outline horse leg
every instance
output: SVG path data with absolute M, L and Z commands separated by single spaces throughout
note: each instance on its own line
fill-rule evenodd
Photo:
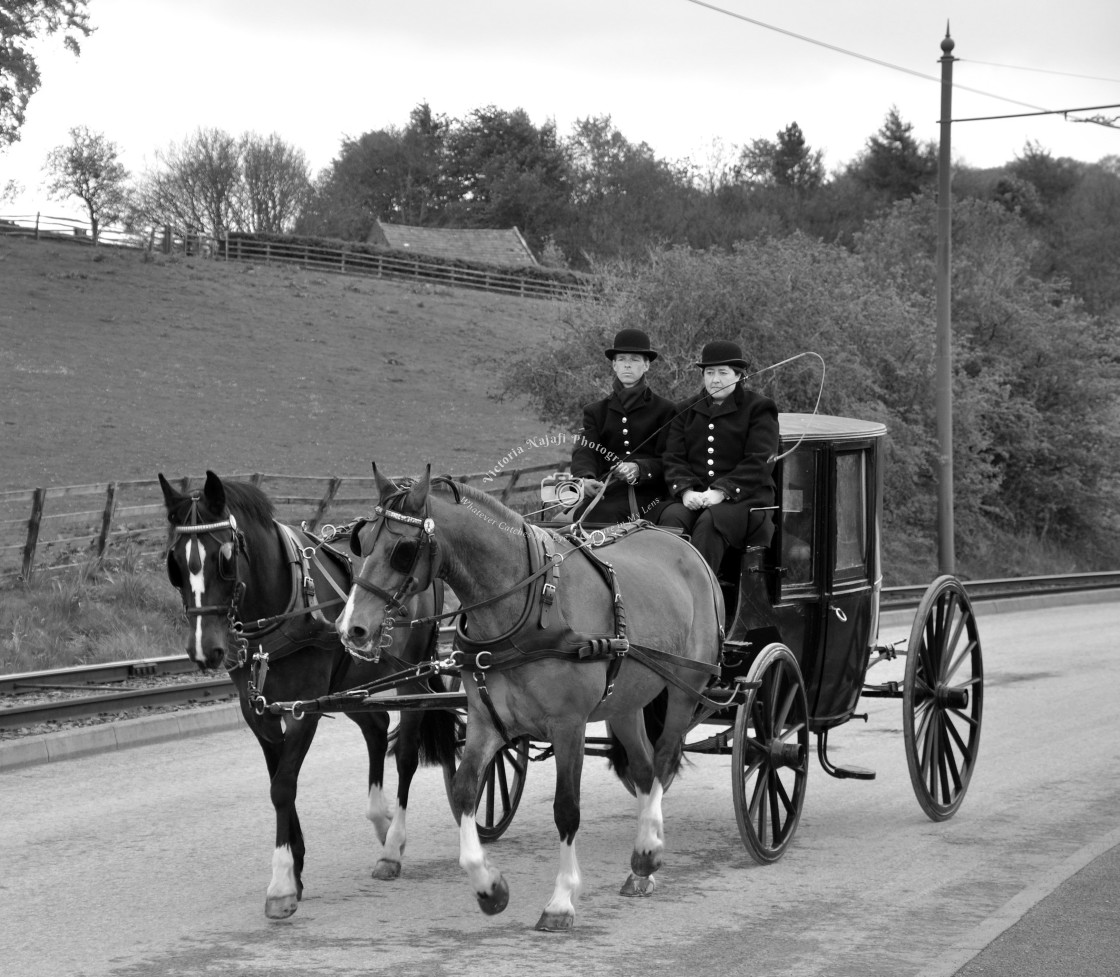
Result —
M 266 917 L 274 919 L 282 919 L 294 914 L 303 891 L 302 875 L 305 853 L 305 845 L 295 806 L 298 776 L 302 763 L 311 744 L 318 722 L 318 716 L 308 716 L 299 720 L 289 719 L 285 724 L 280 758 L 271 783 L 271 797 L 277 818 L 276 843 L 272 863 L 272 877 L 266 893 Z
M 620 891 L 622 896 L 635 897 L 652 895 L 655 887 L 653 874 L 660 866 L 664 843 L 661 805 L 662 787 L 655 779 L 650 746 L 645 731 L 644 714 L 640 711 L 629 716 L 611 720 L 611 731 L 626 751 L 630 779 L 634 785 L 638 808 L 638 828 L 631 860 L 631 872 Z
M 390 827 L 392 816 L 383 791 L 385 758 L 387 750 L 389 716 L 383 712 L 353 713 L 348 716 L 359 726 L 366 744 L 368 760 L 367 795 L 365 815 L 374 827 L 379 843 L 383 845 Z M 373 878 L 383 878 L 379 873 L 380 861 L 372 872 Z
M 556 878 L 553 892 L 536 925 L 536 929 L 551 932 L 564 932 L 573 929 L 575 916 L 575 903 L 581 888 L 581 877 L 575 847 L 575 839 L 580 823 L 580 789 L 585 739 L 585 725 L 581 723 L 554 730 L 552 740 L 555 758 L 557 779 L 554 800 L 554 819 L 560 838 L 560 865 Z
M 423 713 L 404 711 L 401 716 L 395 748 L 398 781 L 396 810 L 389 822 L 382 838 L 383 852 L 372 873 L 373 878 L 386 881 L 400 877 L 402 861 L 407 839 L 406 824 L 409 786 L 419 764 L 419 727 L 423 717 Z
M 482 911 L 489 916 L 502 912 L 508 904 L 509 890 L 501 872 L 492 866 L 482 847 L 475 818 L 482 777 L 489 762 L 503 744 L 501 738 L 482 714 L 468 716 L 466 742 L 462 759 L 453 778 L 451 796 L 453 815 L 459 824 L 460 850 L 459 864 L 467 874 Z

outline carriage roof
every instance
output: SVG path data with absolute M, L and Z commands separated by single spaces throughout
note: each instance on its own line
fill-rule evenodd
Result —
M 829 415 L 798 413 L 781 413 L 779 417 L 781 441 L 791 443 L 799 440 L 837 442 L 883 437 L 886 433 L 886 426 L 878 422 Z

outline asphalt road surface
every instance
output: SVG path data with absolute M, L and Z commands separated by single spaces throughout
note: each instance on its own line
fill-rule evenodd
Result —
M 937 825 L 922 814 L 908 780 L 899 701 L 863 700 L 870 717 L 832 733 L 832 759 L 878 770 L 875 782 L 833 781 L 814 762 L 798 836 L 784 859 L 769 867 L 755 866 L 739 840 L 733 809 L 729 757 L 698 757 L 665 797 L 666 852 L 655 895 L 643 900 L 619 898 L 636 827 L 634 803 L 598 758 L 585 763 L 578 853 L 585 884 L 572 934 L 539 934 L 532 928 L 552 888 L 559 848 L 552 820 L 552 762 L 534 764 L 512 828 L 488 851 L 511 885 L 510 908 L 496 918 L 481 915 L 458 863 L 458 841 L 438 770 L 423 770 L 414 785 L 403 875 L 393 883 L 369 878 L 380 848 L 364 816 L 364 757 L 358 730 L 345 719 L 324 720 L 300 781 L 300 811 L 308 846 L 304 900 L 289 921 L 268 921 L 262 912 L 272 853 L 273 821 L 264 762 L 247 729 L 4 771 L 0 776 L 0 957 L 8 974 L 47 977 L 171 975 L 396 975 L 400 977 L 737 974 L 770 977 L 938 977 L 955 972 L 961 949 L 999 912 L 1120 827 L 1120 661 L 1116 639 L 1120 603 L 1106 603 L 1001 614 L 978 613 L 987 675 L 980 763 L 957 817 Z

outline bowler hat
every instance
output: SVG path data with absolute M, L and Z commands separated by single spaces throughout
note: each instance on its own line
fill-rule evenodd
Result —
M 700 360 L 695 366 L 703 368 L 725 365 L 739 368 L 745 370 L 749 369 L 749 362 L 743 357 L 741 347 L 735 342 L 724 340 L 718 340 L 707 343 L 703 348 Z
M 620 330 L 616 335 L 613 347 L 606 350 L 605 354 L 608 359 L 612 359 L 618 354 L 623 353 L 644 355 L 651 361 L 655 360 L 659 354 L 650 348 L 650 341 L 648 335 L 643 331 L 633 328 Z

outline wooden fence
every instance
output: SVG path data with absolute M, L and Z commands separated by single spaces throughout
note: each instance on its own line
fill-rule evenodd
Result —
M 35 573 L 60 571 L 99 564 L 128 554 L 158 556 L 165 551 L 169 527 L 158 480 L 135 480 L 87 485 L 0 492 L 0 577 L 29 579 Z M 279 521 L 320 529 L 327 524 L 343 524 L 368 513 L 375 501 L 373 477 L 317 477 L 255 473 L 235 477 L 261 486 L 275 503 Z M 481 488 L 526 515 L 540 509 L 540 478 L 565 466 L 560 461 L 518 469 L 504 469 L 496 474 L 476 473 L 455 477 L 458 482 Z M 183 491 L 201 487 L 201 479 L 181 479 L 172 482 Z
M 100 244 L 230 260 L 298 265 L 307 270 L 437 284 L 532 298 L 563 298 L 592 291 L 593 279 L 587 275 L 575 280 L 555 280 L 510 268 L 468 268 L 420 255 L 350 249 L 345 242 L 256 240 L 239 235 L 218 239 L 161 225 L 136 234 L 109 227 L 101 228 Z M 90 225 L 82 220 L 35 215 L 0 215 L 0 235 L 13 235 L 91 244 Z
M 590 282 L 561 281 L 519 273 L 514 267 L 507 271 L 496 268 L 467 268 L 435 260 L 427 260 L 424 256 L 348 249 L 343 242 L 271 241 L 234 236 L 218 242 L 219 255 L 225 259 L 297 264 L 304 268 L 327 272 L 409 280 L 502 293 L 532 298 L 563 298 L 589 290 Z

